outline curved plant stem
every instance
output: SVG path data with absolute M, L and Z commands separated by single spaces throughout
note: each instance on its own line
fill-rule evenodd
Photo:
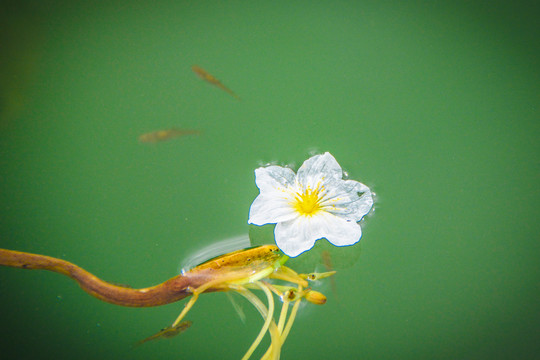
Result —
M 285 323 L 285 319 L 286 319 L 290 301 L 288 299 L 284 298 L 283 301 L 282 309 L 280 315 L 278 323 L 278 330 L 280 333 L 281 334 L 283 330 L 283 327 Z
M 274 360 L 278 360 L 279 359 L 281 344 L 280 334 L 274 321 L 271 321 L 269 330 L 271 337 L 271 345 L 262 358 L 263 359 L 269 359 L 271 355 Z M 250 291 L 244 288 L 237 291 L 255 306 L 261 315 L 263 319 L 267 318 L 268 311 L 265 305 L 261 302 L 259 298 Z
M 280 335 L 277 329 L 275 322 L 273 321 L 274 303 L 272 295 L 270 291 L 263 283 L 256 281 L 255 284 L 264 291 L 267 297 L 269 306 L 268 310 L 260 300 L 260 299 L 248 290 L 240 286 L 238 292 L 255 306 L 265 320 L 265 322 L 260 332 L 242 359 L 243 360 L 247 360 L 252 354 L 261 341 L 268 328 L 271 336 L 272 345 L 271 346 L 273 350 L 274 359 L 279 359 L 279 355 L 281 342 Z
M 191 278 L 180 275 L 174 277 L 156 286 L 138 289 L 113 284 L 100 279 L 91 273 L 72 263 L 64 260 L 48 256 L 4 249 L 0 249 L 0 265 L 24 269 L 37 269 L 48 270 L 68 276 L 77 282 L 84 291 L 103 301 L 118 305 L 132 307 L 152 307 L 172 303 L 191 295 L 190 288 L 196 288 L 212 280 L 212 278 L 203 276 L 196 278 Z M 220 291 L 217 289 L 208 289 L 208 291 Z
M 281 335 L 281 343 L 282 345 L 285 341 L 291 329 L 301 301 L 301 297 L 296 300 L 288 320 L 286 325 Z M 303 287 L 299 286 L 298 291 L 300 293 L 302 292 L 302 288 Z

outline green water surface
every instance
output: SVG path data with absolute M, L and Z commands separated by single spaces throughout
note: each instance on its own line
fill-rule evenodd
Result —
M 330 151 L 353 179 L 366 183 L 377 193 L 374 210 L 364 221 L 362 241 L 353 248 L 341 249 L 334 262 L 344 264 L 335 277 L 335 291 L 327 281 L 317 288 L 329 297 L 326 306 L 304 305 L 282 351 L 282 359 L 531 359 L 540 357 L 540 113 L 539 8 L 531 2 L 492 1 L 7 1 L 0 5 L 0 248 L 40 253 L 72 261 L 104 279 L 141 288 L 167 280 L 178 272 L 183 260 L 196 250 L 232 236 L 247 234 L 249 205 L 259 193 L 254 182 L 254 168 L 270 162 L 296 168 L 312 154 Z M 247 316 L 243 324 L 225 294 L 203 295 L 188 316 L 194 325 L 179 337 L 147 344 L 132 350 L 133 343 L 170 324 L 179 313 L 183 304 L 175 304 L 149 309 L 122 308 L 91 298 L 70 279 L 50 272 L 0 268 L 0 354 L 10 354 L 10 359 L 241 359 L 263 323 L 256 311 L 238 298 Z M 203 133 L 156 144 L 139 144 L 139 134 L 172 127 L 197 129 Z M 243 99 L 239 100 L 204 82 L 190 70 L 195 63 L 213 74 Z M 343 250 L 358 253 L 353 263 Z

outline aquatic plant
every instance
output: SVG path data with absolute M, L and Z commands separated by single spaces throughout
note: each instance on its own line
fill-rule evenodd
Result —
M 335 272 L 299 274 L 284 265 L 288 258 L 275 245 L 265 245 L 236 251 L 216 257 L 162 283 L 151 287 L 135 289 L 106 282 L 80 267 L 67 261 L 48 256 L 4 249 L 0 249 L 0 265 L 24 269 L 43 269 L 63 274 L 75 280 L 89 294 L 101 300 L 118 305 L 134 307 L 147 307 L 163 305 L 191 296 L 183 310 L 173 324 L 148 338 L 141 340 L 138 344 L 164 337 L 173 337 L 191 326 L 191 321 L 182 321 L 202 293 L 234 291 L 246 298 L 259 312 L 264 319 L 264 325 L 242 359 L 249 359 L 268 330 L 271 337 L 271 344 L 262 359 L 278 359 L 282 345 L 286 339 L 293 324 L 301 300 L 305 299 L 314 304 L 323 304 L 327 301 L 324 295 L 307 287 L 307 280 L 317 280 L 334 274 Z M 277 324 L 274 318 L 275 305 L 272 293 L 276 294 L 283 303 Z M 269 306 L 264 305 L 260 299 L 251 290 L 262 290 L 266 297 Z M 282 280 L 287 284 L 271 284 L 270 279 Z M 293 304 L 292 309 L 288 316 L 289 304 Z

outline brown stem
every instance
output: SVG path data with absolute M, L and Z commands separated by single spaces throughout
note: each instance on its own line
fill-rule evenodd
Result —
M 99 299 L 113 304 L 130 307 L 149 307 L 162 305 L 178 301 L 192 294 L 191 290 L 211 280 L 211 276 L 199 276 L 193 277 L 178 275 L 158 285 L 152 287 L 137 289 L 115 285 L 102 280 L 78 266 L 65 260 L 47 256 L 4 249 L 0 249 L 0 265 L 26 269 L 43 269 L 63 274 L 77 281 L 82 289 Z M 211 288 L 206 291 L 220 291 Z

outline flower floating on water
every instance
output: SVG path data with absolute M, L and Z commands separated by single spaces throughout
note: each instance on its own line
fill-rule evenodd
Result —
M 277 246 L 288 256 L 295 257 L 313 247 L 317 239 L 325 238 L 335 246 L 343 246 L 352 245 L 359 241 L 361 236 L 361 228 L 358 222 L 372 209 L 373 199 L 370 189 L 365 185 L 356 181 L 343 179 L 343 171 L 333 156 L 327 152 L 321 155 L 315 155 L 304 162 L 296 175 L 292 169 L 278 166 L 261 167 L 255 170 L 256 184 L 261 192 L 251 205 L 248 223 L 258 225 L 276 223 L 274 233 Z

